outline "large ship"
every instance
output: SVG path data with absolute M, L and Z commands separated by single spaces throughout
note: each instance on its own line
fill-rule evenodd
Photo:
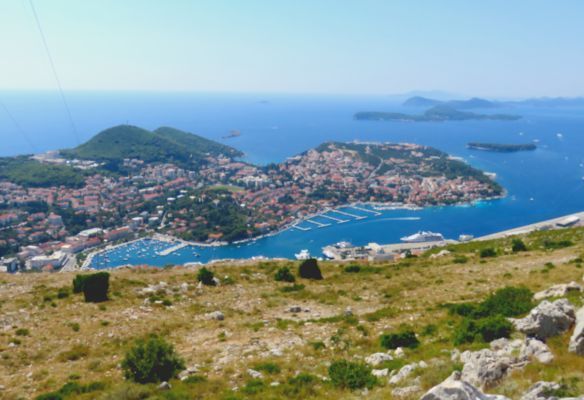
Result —
M 428 231 L 420 231 L 410 236 L 402 237 L 400 240 L 407 243 L 432 242 L 430 241 L 441 241 L 445 240 L 442 234 Z

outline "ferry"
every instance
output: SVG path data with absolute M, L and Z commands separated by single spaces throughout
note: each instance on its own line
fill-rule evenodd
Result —
M 403 237 L 400 240 L 407 243 L 418 243 L 422 242 L 441 241 L 445 240 L 443 235 L 439 233 L 436 233 L 428 231 L 419 231 L 419 232 L 409 236 Z
M 297 260 L 306 260 L 311 258 L 311 256 L 308 250 L 306 249 L 304 249 L 294 255 Z

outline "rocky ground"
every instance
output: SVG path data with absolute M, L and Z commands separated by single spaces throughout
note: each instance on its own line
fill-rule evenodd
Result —
M 197 270 L 180 267 L 161 269 L 122 269 L 111 272 L 110 301 L 97 304 L 85 303 L 82 296 L 70 292 L 73 273 L 3 275 L 0 280 L 0 399 L 29 399 L 60 388 L 68 382 L 99 383 L 92 392 L 63 397 L 89 399 L 232 399 L 327 398 L 480 399 L 535 399 L 573 397 L 584 393 L 584 313 L 582 306 L 584 229 L 533 234 L 523 239 L 529 251 L 512 253 L 510 239 L 454 246 L 436 258 L 436 252 L 390 264 L 360 264 L 359 272 L 346 272 L 346 264 L 320 263 L 324 280 L 315 281 L 296 278 L 296 284 L 274 281 L 275 270 L 287 264 L 294 273 L 298 264 L 269 262 L 215 265 L 211 268 L 221 284 L 211 287 L 197 284 Z M 534 310 L 511 320 L 515 328 L 510 338 L 455 345 L 451 337 L 460 318 L 449 314 L 444 304 L 482 300 L 499 287 L 524 285 L 535 293 Z M 188 369 L 164 387 L 126 382 L 119 364 L 134 341 L 151 333 L 159 334 L 175 347 Z M 334 386 L 329 379 L 328 366 L 339 358 L 369 365 L 378 382 L 369 389 L 348 390 Z M 380 334 L 397 330 L 405 325 L 414 331 L 420 343 L 416 348 L 384 349 L 380 344 Z M 496 250 L 497 257 L 480 257 L 480 251 L 488 246 Z M 293 379 L 301 373 L 311 375 L 310 383 L 301 384 Z

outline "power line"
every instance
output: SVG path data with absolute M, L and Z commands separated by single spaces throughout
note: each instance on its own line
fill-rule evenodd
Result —
M 18 132 L 22 135 L 25 140 L 30 146 L 33 151 L 33 153 L 37 153 L 36 147 L 25 132 L 12 114 L 3 102 L 0 101 L 0 106 L 5 112 L 16 128 Z
M 53 74 L 54 78 L 56 82 L 65 108 L 78 146 L 80 143 L 76 127 L 67 101 L 58 75 L 53 60 L 44 32 L 41 25 L 40 20 L 36 11 L 33 0 L 29 0 L 30 5 L 44 46 Z

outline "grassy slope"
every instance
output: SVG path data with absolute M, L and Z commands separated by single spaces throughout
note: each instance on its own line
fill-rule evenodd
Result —
M 40 393 L 59 388 L 74 374 L 80 375 L 80 382 L 102 381 L 108 386 L 105 390 L 78 398 L 131 399 L 127 391 L 158 393 L 152 386 L 141 387 L 124 383 L 118 365 L 133 339 L 154 332 L 163 334 L 186 360 L 188 365 L 199 364 L 208 382 L 187 384 L 173 382 L 173 397 L 168 394 L 143 398 L 228 398 L 233 387 L 243 388 L 249 379 L 245 370 L 259 362 L 271 361 L 280 366 L 281 372 L 266 376 L 264 389 L 254 395 L 235 394 L 241 398 L 269 399 L 274 398 L 357 398 L 360 392 L 340 391 L 324 381 L 295 394 L 285 383 L 276 388 L 268 387 L 271 381 L 285 382 L 300 371 L 326 377 L 327 363 L 338 358 L 358 359 L 380 350 L 378 334 L 407 323 L 420 334 L 429 323 L 437 326 L 437 333 L 420 337 L 422 344 L 417 350 L 407 350 L 405 362 L 435 359 L 433 367 L 418 372 L 423 388 L 427 389 L 443 380 L 457 365 L 450 361 L 449 351 L 453 348 L 450 337 L 454 320 L 438 305 L 447 302 L 479 300 L 495 289 L 508 285 L 526 285 L 535 292 L 553 284 L 582 280 L 583 229 L 533 234 L 525 240 L 532 251 L 509 255 L 509 239 L 451 247 L 453 254 L 433 260 L 426 256 L 397 263 L 373 265 L 359 273 L 344 273 L 341 266 L 330 262 L 322 265 L 325 280 L 320 282 L 302 281 L 306 289 L 285 294 L 277 289 L 287 284 L 274 282 L 272 276 L 278 264 L 270 262 L 241 265 L 223 264 L 212 268 L 219 277 L 230 276 L 236 284 L 196 290 L 193 284 L 185 294 L 178 291 L 165 296 L 174 303 L 169 307 L 158 305 L 145 306 L 136 289 L 164 280 L 173 288 L 184 282 L 195 283 L 195 271 L 182 268 L 163 270 L 119 270 L 112 273 L 111 300 L 101 306 L 83 303 L 79 296 L 56 299 L 57 288 L 70 286 L 73 274 L 50 274 L 3 276 L 0 288 L 0 325 L 5 327 L 0 334 L 0 384 L 6 387 L 2 395 L 7 399 L 31 398 Z M 547 366 L 533 364 L 511 376 L 493 391 L 517 398 L 532 382 L 574 376 L 584 381 L 584 358 L 566 353 L 568 334 L 549 341 L 557 360 Z M 390 398 L 392 387 L 384 383 L 369 392 L 372 399 Z M 564 239 L 573 240 L 574 246 L 551 251 L 543 249 L 544 244 Z M 494 247 L 500 255 L 496 258 L 480 259 L 476 252 L 485 247 Z M 222 310 L 227 318 L 222 322 L 206 320 L 204 313 Z M 310 308 L 310 312 L 293 315 L 284 311 L 295 304 Z M 352 307 L 356 320 L 338 318 L 348 305 Z M 273 357 L 266 353 L 273 347 L 284 347 L 282 357 Z M 326 344 L 326 349 L 315 350 L 310 343 L 320 341 Z M 28 328 L 29 336 L 16 336 L 16 328 Z M 67 362 L 67 352 L 72 351 L 80 358 Z M 21 343 L 14 347 L 8 346 L 15 338 Z M 463 255 L 468 261 L 460 264 Z

